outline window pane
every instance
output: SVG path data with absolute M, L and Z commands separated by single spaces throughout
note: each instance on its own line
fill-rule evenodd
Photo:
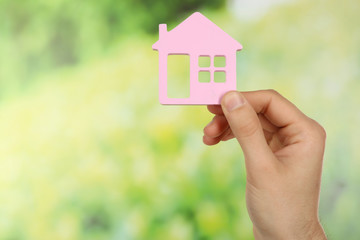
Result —
M 200 82 L 210 82 L 210 72 L 208 71 L 199 71 L 198 80 Z
M 215 71 L 214 74 L 214 82 L 226 82 L 226 75 L 225 71 Z
M 214 59 L 214 67 L 225 67 L 226 65 L 226 60 L 224 56 L 215 56 Z
M 199 59 L 199 67 L 210 67 L 210 57 L 208 56 L 200 56 Z

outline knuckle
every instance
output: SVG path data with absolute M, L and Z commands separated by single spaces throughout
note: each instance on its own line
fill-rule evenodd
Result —
M 323 126 L 322 126 L 316 121 L 310 118 L 309 117 L 309 121 L 307 121 L 306 128 L 311 136 L 314 138 L 324 141 L 326 140 L 326 131 Z
M 318 135 L 320 135 L 318 136 L 322 138 L 321 139 L 325 140 L 326 138 L 326 134 L 327 136 L 325 128 L 317 122 L 315 120 Z
M 275 96 L 280 96 L 280 93 L 277 91 L 273 89 L 270 89 L 266 90 L 270 95 Z

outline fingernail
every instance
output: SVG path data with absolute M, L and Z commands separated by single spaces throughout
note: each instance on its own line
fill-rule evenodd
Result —
M 245 98 L 241 95 L 241 93 L 236 92 L 232 92 L 228 94 L 227 94 L 225 99 L 224 100 L 224 104 L 227 111 L 230 112 L 235 110 L 242 106 L 245 102 Z

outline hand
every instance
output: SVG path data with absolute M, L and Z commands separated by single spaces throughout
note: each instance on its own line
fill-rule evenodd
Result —
M 305 115 L 289 101 L 273 90 L 266 90 L 262 91 L 246 92 L 241 93 L 233 91 L 228 93 L 222 98 L 221 105 L 208 105 L 208 110 L 216 116 L 204 129 L 204 143 L 210 146 L 236 137 L 244 153 L 247 176 L 246 193 L 247 210 L 252 221 L 255 239 L 327 239 L 318 218 L 318 208 L 322 165 L 326 134 L 323 128 L 316 122 Z

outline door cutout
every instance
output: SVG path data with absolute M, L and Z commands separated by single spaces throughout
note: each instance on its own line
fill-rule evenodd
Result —
M 176 55 L 170 54 L 172 55 L 168 55 L 167 64 L 168 65 L 167 72 L 167 94 L 168 98 L 190 98 L 190 59 L 189 55 Z

